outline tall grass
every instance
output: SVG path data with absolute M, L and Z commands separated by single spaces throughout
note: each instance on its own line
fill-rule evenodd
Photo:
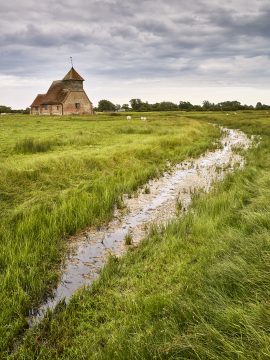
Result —
M 124 193 L 131 193 L 164 170 L 168 159 L 173 163 L 183 160 L 188 154 L 195 156 L 208 148 L 219 135 L 218 130 L 196 120 L 174 117 L 166 119 L 166 115 L 156 114 L 146 125 L 134 119 L 132 125 L 138 129 L 137 134 L 125 134 L 116 130 L 125 127 L 126 121 L 124 116 L 113 118 L 109 116 L 50 118 L 23 116 L 1 119 L 0 126 L 0 239 L 1 243 L 0 252 L 0 350 L 4 358 L 27 327 L 27 318 L 29 310 L 38 304 L 48 295 L 58 279 L 60 265 L 66 253 L 67 237 L 88 225 L 96 226 L 109 220 L 115 207 Z M 52 144 L 50 151 L 38 152 L 37 141 L 25 142 L 25 139 L 42 139 L 42 143 Z M 161 142 L 172 134 L 168 130 L 174 131 L 174 138 L 179 140 L 174 147 L 161 146 Z M 16 153 L 16 144 L 26 144 Z M 144 134 L 144 129 L 149 129 L 153 132 Z
M 51 142 L 47 140 L 47 141 L 37 139 L 27 138 L 25 139 L 20 141 L 16 143 L 15 148 L 15 150 L 16 152 L 25 154 L 30 153 L 45 152 L 51 149 Z
M 214 360 L 241 359 L 270 359 L 270 352 L 269 271 L 270 237 L 270 185 L 269 181 L 270 163 L 270 140 L 268 132 L 269 122 L 263 113 L 254 115 L 245 113 L 237 116 L 238 122 L 230 122 L 223 114 L 202 114 L 206 119 L 241 128 L 250 133 L 259 133 L 263 136 L 260 145 L 249 152 L 245 169 L 229 176 L 224 183 L 217 185 L 211 193 L 195 198 L 191 211 L 183 218 L 176 220 L 165 229 L 153 232 L 137 249 L 132 249 L 123 259 L 111 258 L 100 278 L 90 289 L 83 289 L 74 296 L 67 308 L 49 315 L 38 328 L 32 330 L 12 358 L 17 359 L 163 359 L 210 359 Z

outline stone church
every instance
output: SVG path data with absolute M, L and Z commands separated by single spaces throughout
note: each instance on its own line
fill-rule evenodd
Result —
M 58 80 L 54 81 L 48 90 L 46 94 L 38 94 L 31 106 L 31 114 L 36 115 L 61 115 L 84 114 L 93 114 L 93 106 L 83 88 L 83 79 L 72 66 L 70 70 L 62 80 Z

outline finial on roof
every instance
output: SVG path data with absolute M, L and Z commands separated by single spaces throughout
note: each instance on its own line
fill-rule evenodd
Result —
M 73 60 L 71 56 L 70 55 L 70 61 L 73 69 Z

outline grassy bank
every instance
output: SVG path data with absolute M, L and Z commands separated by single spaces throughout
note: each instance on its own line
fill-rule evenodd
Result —
M 191 120 L 202 118 L 206 121 L 216 121 L 225 125 L 241 128 L 251 134 L 260 134 L 262 138 L 260 145 L 249 152 L 245 169 L 228 177 L 224 183 L 218 184 L 211 193 L 195 199 L 192 210 L 184 219 L 177 220 L 160 233 L 154 231 L 141 245 L 119 260 L 111 258 L 101 277 L 91 289 L 80 290 L 65 310 L 60 308 L 28 336 L 13 359 L 187 359 L 270 359 L 269 265 L 270 243 L 270 158 L 269 118 L 267 114 L 242 113 L 241 115 L 203 114 L 189 114 Z
M 54 117 L 6 116 L 0 118 L 0 250 L 0 344 L 1 354 L 3 358 L 27 326 L 26 318 L 30 309 L 46 297 L 57 280 L 59 266 L 65 254 L 67 236 L 88 225 L 97 225 L 109 219 L 115 205 L 121 205 L 121 197 L 123 193 L 130 193 L 166 168 L 167 161 L 178 162 L 190 156 L 196 156 L 207 149 L 218 135 L 218 130 L 197 120 L 188 119 L 182 114 L 148 114 L 149 121 L 144 123 L 139 120 L 139 115 L 133 115 L 138 118 L 130 123 L 125 120 L 125 116 L 66 117 L 60 118 Z

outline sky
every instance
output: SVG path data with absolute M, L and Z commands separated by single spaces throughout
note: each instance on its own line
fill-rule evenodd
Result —
M 62 79 L 70 68 L 70 56 L 73 57 L 74 67 L 85 79 L 84 87 L 95 106 L 102 99 L 108 99 L 117 104 L 128 103 L 131 98 L 138 98 L 151 103 L 162 101 L 189 101 L 195 104 L 200 104 L 205 100 L 216 102 L 235 100 L 254 105 L 259 101 L 270 105 L 270 0 L 192 0 L 56 0 L 0 0 L 1 21 L 0 26 L 0 103 L 15 108 L 25 108 L 31 104 L 37 93 L 45 93 L 53 80 Z

